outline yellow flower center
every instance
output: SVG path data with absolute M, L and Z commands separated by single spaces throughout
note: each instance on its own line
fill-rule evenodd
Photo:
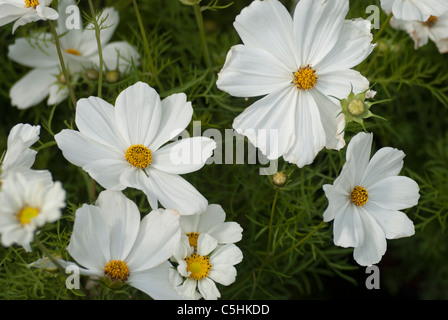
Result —
M 439 19 L 438 17 L 434 16 L 431 15 L 427 21 L 423 23 L 425 26 L 432 27 Z
M 350 198 L 353 203 L 358 206 L 358 207 L 363 206 L 368 202 L 368 198 L 369 196 L 366 189 L 363 187 L 357 186 L 352 190 Z
M 27 206 L 21 210 L 18 214 L 18 218 L 22 226 L 26 224 L 29 224 L 33 218 L 35 218 L 39 213 L 39 209 L 37 208 L 33 208 L 29 206 Z
M 189 278 L 196 280 L 199 280 L 204 278 L 208 276 L 209 270 L 211 269 L 211 265 L 207 256 L 201 256 L 197 254 L 192 254 L 192 255 L 186 258 L 185 259 L 185 260 L 187 264 L 187 271 L 190 272 Z
M 348 110 L 350 114 L 351 115 L 356 117 L 362 115 L 365 111 L 364 102 L 358 99 L 355 99 L 351 101 L 348 106 Z
M 293 79 L 293 83 L 297 86 L 298 89 L 303 90 L 307 90 L 312 89 L 316 85 L 318 77 L 316 74 L 316 69 L 314 69 L 309 65 L 305 66 L 302 66 L 298 71 L 294 73 Z
M 65 50 L 66 53 L 78 56 L 81 56 L 81 53 L 77 50 L 73 48 L 70 48 Z
M 28 8 L 35 8 L 39 5 L 39 1 L 37 0 L 25 0 L 25 7 Z
M 199 235 L 200 234 L 195 232 L 191 232 L 186 234 L 188 237 L 189 238 L 189 242 L 190 246 L 194 247 L 195 250 L 197 250 L 197 244 Z
M 104 269 L 104 273 L 108 276 L 113 280 L 117 280 L 126 281 L 128 278 L 130 274 L 129 269 L 127 265 L 124 261 L 118 260 L 111 260 L 105 265 Z
M 125 157 L 128 162 L 133 166 L 138 168 L 142 168 L 142 169 L 147 167 L 151 164 L 152 158 L 152 154 L 149 148 L 146 147 L 142 145 L 131 145 L 127 150 L 125 154 Z

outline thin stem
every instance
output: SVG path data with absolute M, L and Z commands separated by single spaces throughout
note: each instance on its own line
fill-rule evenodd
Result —
M 271 262 L 281 257 L 300 246 L 301 245 L 307 240 L 325 224 L 325 222 L 323 221 L 318 225 L 303 238 L 292 246 L 286 250 L 270 259 L 269 260 L 268 262 Z
M 92 17 L 94 26 L 98 49 L 99 59 L 99 68 L 98 89 L 98 97 L 101 98 L 102 96 L 102 90 L 103 68 L 103 58 L 101 41 L 100 34 L 100 29 L 98 23 L 98 22 L 94 8 L 91 0 L 89 0 L 89 4 L 90 10 Z
M 275 212 L 276 205 L 278 198 L 279 190 L 277 187 L 276 190 L 274 197 L 273 203 L 272 205 L 270 219 L 268 237 L 268 241 L 267 246 L 266 253 L 269 254 L 271 250 L 272 234 L 273 219 Z
M 163 87 L 158 77 L 155 66 L 152 56 L 147 37 L 138 6 L 136 0 L 132 0 L 137 20 L 140 30 L 141 35 L 143 40 L 148 64 L 149 64 L 150 71 L 153 77 L 161 92 L 162 90 L 163 92 Z
M 56 266 L 59 270 L 60 272 L 65 273 L 65 269 L 62 266 L 53 256 L 48 250 L 45 246 L 40 240 L 38 236 L 39 235 L 35 235 L 34 240 L 38 246 L 43 252 Z
M 380 29 L 373 39 L 372 43 L 376 43 L 380 36 L 384 31 L 388 25 L 393 15 L 391 12 L 383 23 Z
M 54 38 L 60 63 L 61 67 L 65 80 L 65 82 L 69 92 L 73 106 L 76 110 L 76 101 L 77 101 L 74 93 L 71 84 L 70 76 L 67 70 L 65 65 L 63 56 L 60 45 L 59 38 L 59 37 L 51 21 L 52 20 L 48 20 L 50 27 L 52 33 Z
M 197 23 L 200 32 L 201 38 L 202 49 L 205 62 L 207 68 L 211 68 L 211 61 L 205 35 L 204 23 L 201 9 L 198 3 L 194 5 L 194 10 Z

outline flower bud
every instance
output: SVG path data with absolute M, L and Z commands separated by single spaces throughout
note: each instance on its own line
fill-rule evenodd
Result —
M 115 83 L 119 81 L 120 77 L 120 75 L 118 71 L 114 70 L 112 71 L 108 71 L 105 76 L 107 82 L 110 83 Z
M 283 172 L 277 172 L 273 175 L 272 180 L 273 184 L 277 187 L 281 188 L 285 186 L 288 180 L 288 176 Z
M 87 78 L 88 79 L 94 81 L 98 80 L 99 76 L 99 72 L 95 69 L 91 68 L 91 69 L 86 70 L 85 74 Z

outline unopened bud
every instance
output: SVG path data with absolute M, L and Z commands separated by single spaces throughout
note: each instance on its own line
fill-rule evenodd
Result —
M 120 75 L 118 71 L 114 70 L 112 71 L 108 71 L 105 76 L 107 82 L 110 83 L 115 83 L 120 80 Z
M 277 172 L 273 175 L 272 179 L 273 183 L 275 186 L 280 188 L 285 186 L 288 180 L 288 179 L 287 175 L 283 172 Z
M 94 81 L 98 80 L 99 76 L 99 72 L 95 69 L 91 68 L 93 69 L 90 69 L 86 70 L 85 74 L 87 78 L 88 79 Z
M 353 99 L 348 105 L 348 110 L 351 115 L 356 117 L 360 116 L 365 112 L 365 108 L 364 101 L 357 99 Z

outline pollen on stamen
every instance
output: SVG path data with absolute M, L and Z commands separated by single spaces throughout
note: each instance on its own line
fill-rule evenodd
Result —
M 197 250 L 197 246 L 198 238 L 200 234 L 196 232 L 192 232 L 185 234 L 188 236 L 189 240 L 189 242 L 190 246 L 194 247 L 195 250 Z
M 307 90 L 311 89 L 316 86 L 318 77 L 316 73 L 316 69 L 314 69 L 309 65 L 305 66 L 302 66 L 298 71 L 294 73 L 293 80 L 293 82 L 299 90 Z
M 350 199 L 356 206 L 360 207 L 365 205 L 368 201 L 369 196 L 366 189 L 364 187 L 356 186 L 352 191 L 350 197 Z
M 39 5 L 39 1 L 37 0 L 25 0 L 25 8 L 32 8 L 37 9 L 35 8 Z
M 149 148 L 139 144 L 140 145 L 133 145 L 128 148 L 125 154 L 126 159 L 132 166 L 143 169 L 147 167 L 151 164 L 152 160 L 152 154 Z
M 30 223 L 39 213 L 39 209 L 28 206 L 27 206 L 20 210 L 17 216 L 20 222 L 21 226 L 23 226 Z
M 105 264 L 104 271 L 105 275 L 109 276 L 112 280 L 116 280 L 127 281 L 128 278 L 130 274 L 129 268 L 125 262 L 120 260 L 112 260 Z
M 66 53 L 78 56 L 81 56 L 81 54 L 78 50 L 73 48 L 70 48 L 65 50 Z
M 439 18 L 435 16 L 433 16 L 431 15 L 428 20 L 423 23 L 423 25 L 428 26 L 426 27 L 430 27 L 434 26 L 434 24 L 438 22 Z
M 204 278 L 207 277 L 212 266 L 211 265 L 209 259 L 209 257 L 199 255 L 195 253 L 190 256 L 185 258 L 184 260 L 185 260 L 187 264 L 187 269 L 186 267 L 187 272 L 190 272 L 189 277 L 190 278 L 195 280 L 199 280 Z

